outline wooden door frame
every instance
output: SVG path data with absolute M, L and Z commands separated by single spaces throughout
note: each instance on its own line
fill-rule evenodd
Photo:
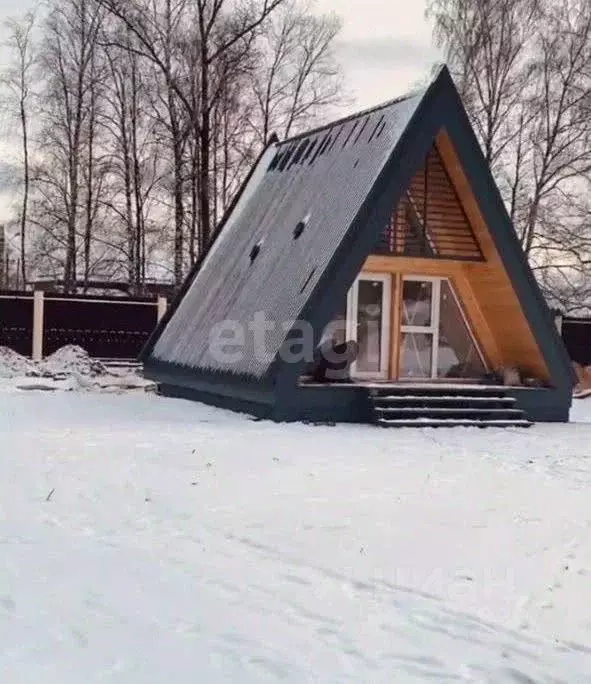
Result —
M 391 336 L 390 334 L 391 343 L 390 374 L 388 378 L 392 381 L 396 381 L 399 375 L 400 359 L 400 343 L 401 339 L 400 328 L 401 323 L 402 285 L 402 280 L 403 274 L 400 272 L 391 273 L 392 277 L 392 283 L 391 300 L 392 304 L 391 317 Z

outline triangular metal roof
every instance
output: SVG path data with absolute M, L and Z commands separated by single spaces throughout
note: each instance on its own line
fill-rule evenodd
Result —
M 438 131 L 444 126 L 456 143 L 461 141 L 472 173 L 480 176 L 474 192 L 495 215 L 488 222 L 496 243 L 549 366 L 558 364 L 563 371 L 568 361 L 545 304 L 523 254 L 447 68 L 442 67 L 426 89 L 282 142 L 269 145 L 252 171 L 210 252 L 190 275 L 178 299 L 143 351 L 143 359 L 153 368 L 167 366 L 204 376 L 264 381 L 275 374 L 277 358 L 295 320 L 311 321 L 316 333 L 329 321 L 372 248 L 377 244 L 394 206 L 429 150 Z M 211 339 L 221 328 L 238 335 L 240 349 L 234 354 L 220 354 Z M 273 327 L 265 333 L 265 345 L 252 332 L 253 321 L 263 318 Z

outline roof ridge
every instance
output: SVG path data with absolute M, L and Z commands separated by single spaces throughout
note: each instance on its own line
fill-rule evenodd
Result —
M 422 88 L 416 88 L 408 92 L 397 97 L 379 104 L 353 113 L 335 120 L 330 121 L 313 128 L 294 135 L 280 141 L 279 144 L 282 145 L 316 134 L 339 125 L 342 125 L 355 119 L 366 116 L 400 103 L 412 98 L 426 93 L 431 84 L 431 81 L 428 85 Z

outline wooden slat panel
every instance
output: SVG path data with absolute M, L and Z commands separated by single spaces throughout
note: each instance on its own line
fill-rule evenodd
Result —
M 460 257 L 467 260 L 478 261 L 482 259 L 482 254 L 459 199 L 435 146 L 429 154 L 426 162 L 427 174 L 424 166 L 415 174 L 409 186 L 410 198 L 406 194 L 399 202 L 380 248 L 380 252 L 407 256 L 418 255 L 437 257 Z M 418 218 L 410 218 L 409 213 Z

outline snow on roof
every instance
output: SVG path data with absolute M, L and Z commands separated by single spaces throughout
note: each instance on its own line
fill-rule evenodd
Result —
M 188 367 L 260 378 L 268 371 L 286 337 L 286 325 L 300 318 L 306 304 L 348 232 L 421 101 L 423 94 L 419 92 L 270 147 L 263 156 L 216 242 L 179 305 L 153 346 L 152 355 L 155 359 Z M 257 315 L 262 315 L 275 326 L 267 335 L 264 350 L 255 350 L 253 337 L 247 334 L 241 359 L 224 360 L 212 354 L 209 333 L 228 320 L 246 330 Z M 304 231 L 296 230 L 304 222 Z

